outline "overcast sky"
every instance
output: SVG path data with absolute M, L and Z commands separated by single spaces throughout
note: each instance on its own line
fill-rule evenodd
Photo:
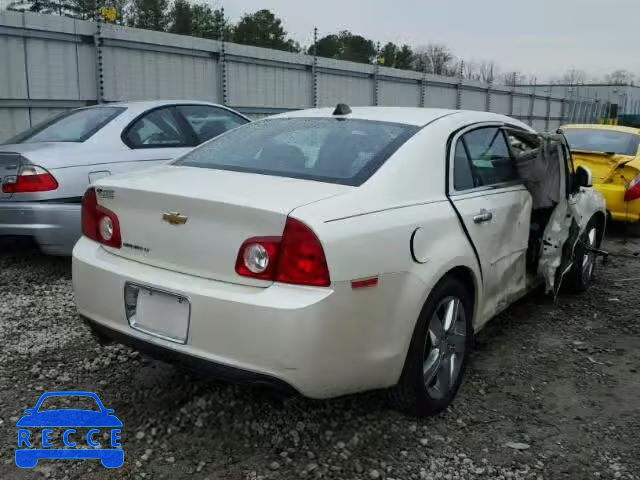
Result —
M 640 75 L 640 0 L 439 0 L 229 0 L 223 3 L 226 13 L 235 21 L 243 14 L 267 7 L 283 19 L 285 28 L 294 39 L 305 45 L 312 43 L 314 26 L 318 27 L 320 36 L 345 29 L 383 43 L 389 41 L 417 46 L 432 43 L 447 44 L 455 54 L 467 60 L 495 60 L 503 71 L 516 70 L 537 75 L 541 81 L 571 68 L 581 68 L 597 78 L 616 69 L 628 69 Z M 208 0 L 215 8 L 220 6 L 219 0 Z

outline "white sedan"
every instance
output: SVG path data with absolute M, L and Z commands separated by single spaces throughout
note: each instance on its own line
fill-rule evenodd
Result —
M 450 404 L 462 380 L 474 332 L 525 293 L 542 284 L 556 294 L 561 282 L 578 291 L 589 286 L 605 225 L 605 202 L 592 188 L 588 170 L 574 170 L 563 136 L 541 136 L 516 119 L 492 113 L 409 108 L 353 108 L 341 104 L 334 109 L 316 109 L 278 115 L 231 130 L 168 165 L 140 174 L 102 178 L 86 192 L 83 201 L 83 236 L 73 250 L 73 280 L 78 312 L 101 338 L 113 338 L 163 358 L 196 363 L 224 378 L 291 389 L 316 399 L 387 387 L 397 405 L 418 415 L 436 414 Z

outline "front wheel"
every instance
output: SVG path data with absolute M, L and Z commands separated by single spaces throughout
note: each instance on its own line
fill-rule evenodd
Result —
M 390 390 L 390 399 L 398 408 L 419 416 L 435 415 L 445 409 L 452 401 L 461 383 L 465 371 L 473 335 L 472 320 L 473 307 L 471 297 L 466 287 L 454 277 L 444 277 L 433 290 L 422 311 L 416 325 L 400 382 Z
M 580 238 L 575 248 L 573 265 L 570 271 L 567 275 L 567 288 L 574 293 L 580 293 L 584 291 L 589 287 L 593 280 L 596 263 L 596 255 L 590 249 L 599 247 L 601 235 L 596 220 L 592 217 Z

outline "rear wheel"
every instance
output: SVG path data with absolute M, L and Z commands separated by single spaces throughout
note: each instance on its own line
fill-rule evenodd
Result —
M 390 392 L 390 399 L 398 408 L 419 416 L 435 415 L 446 408 L 452 401 L 461 383 L 466 367 L 473 334 L 472 325 L 472 305 L 471 296 L 465 286 L 454 277 L 445 277 L 434 289 L 421 313 L 416 325 L 400 382 Z

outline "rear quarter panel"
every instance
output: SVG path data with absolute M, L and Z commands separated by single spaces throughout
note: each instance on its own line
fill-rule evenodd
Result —
M 636 223 L 640 221 L 640 200 L 634 200 L 628 203 L 624 199 L 629 183 L 640 174 L 640 159 L 636 158 L 624 166 L 617 169 L 606 183 L 595 183 L 594 187 L 601 193 L 605 200 L 607 210 L 610 212 L 612 220 Z
M 476 278 L 480 278 L 474 253 L 448 200 L 444 199 L 433 202 L 319 223 L 306 216 L 303 208 L 295 211 L 293 215 L 311 225 L 323 244 L 333 286 L 347 293 L 343 298 L 349 303 L 345 306 L 366 319 L 369 350 L 394 360 L 390 364 L 399 378 L 418 317 L 432 289 L 451 269 L 461 266 L 469 268 Z M 359 289 L 351 289 L 351 280 L 379 277 L 378 286 Z M 476 298 L 482 298 L 482 287 L 479 279 L 476 283 Z M 414 240 L 414 256 L 411 250 L 412 235 Z

